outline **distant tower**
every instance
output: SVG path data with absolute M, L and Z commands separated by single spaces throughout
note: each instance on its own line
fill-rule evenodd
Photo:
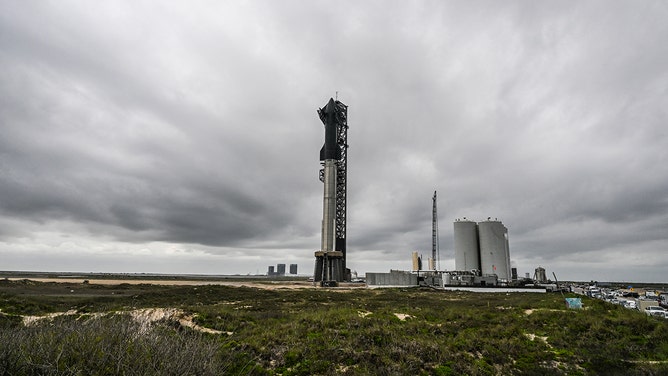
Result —
M 299 273 L 298 272 L 297 270 L 298 268 L 297 264 L 290 264 L 289 271 L 290 269 L 290 274 L 291 274 L 295 275 Z
M 268 266 L 268 273 L 266 273 L 270 276 L 271 276 L 275 275 L 274 268 L 275 270 L 274 266 Z
M 281 275 L 285 275 L 286 271 L 286 264 L 277 264 L 277 274 L 283 276 Z
M 430 269 L 437 270 L 437 261 L 440 267 L 440 255 L 438 255 L 438 227 L 437 204 L 437 193 L 435 190 L 433 197 L 432 223 L 432 256 L 430 264 Z

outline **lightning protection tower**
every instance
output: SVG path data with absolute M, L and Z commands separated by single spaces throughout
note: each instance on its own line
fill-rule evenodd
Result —
M 433 197 L 432 223 L 432 265 L 430 265 L 432 270 L 437 270 L 437 262 L 440 264 L 439 246 L 438 241 L 438 227 L 437 204 L 437 193 L 435 190 Z

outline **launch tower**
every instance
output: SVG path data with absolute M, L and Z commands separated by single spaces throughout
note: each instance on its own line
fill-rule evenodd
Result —
M 325 141 L 320 153 L 320 160 L 323 167 L 320 171 L 319 177 L 324 184 L 322 234 L 321 249 L 315 253 L 316 260 L 314 274 L 314 280 L 324 286 L 335 285 L 339 282 L 350 279 L 350 273 L 346 266 L 346 221 L 347 199 L 346 195 L 347 187 L 347 132 L 348 128 L 347 119 L 347 106 L 339 101 L 331 98 L 327 104 L 317 111 L 319 116 L 325 127 Z

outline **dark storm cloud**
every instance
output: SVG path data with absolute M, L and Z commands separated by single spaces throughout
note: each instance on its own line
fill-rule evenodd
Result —
M 290 222 L 288 209 L 295 200 L 275 188 L 295 172 L 276 163 L 276 155 L 290 150 L 276 129 L 284 125 L 285 108 L 266 103 L 259 87 L 253 94 L 257 103 L 235 103 L 255 80 L 239 82 L 223 92 L 215 110 L 204 108 L 188 97 L 171 98 L 178 89 L 172 77 L 152 77 L 150 65 L 158 63 L 150 51 L 139 51 L 148 59 L 144 61 L 129 58 L 131 46 L 146 47 L 133 39 L 104 28 L 113 26 L 103 24 L 96 35 L 84 33 L 85 23 L 64 24 L 56 19 L 67 15 L 55 9 L 40 22 L 41 32 L 34 28 L 39 16 L 50 12 L 37 12 L 33 18 L 26 16 L 30 9 L 14 9 L 16 18 L 6 15 L 3 25 L 17 27 L 6 35 L 17 35 L 17 40 L 7 41 L 3 58 L 14 71 L 4 76 L 6 93 L 3 97 L 4 119 L 3 157 L 6 173 L 2 187 L 3 207 L 8 215 L 40 222 L 65 218 L 84 224 L 90 221 L 118 227 L 132 233 L 119 232 L 115 235 L 137 241 L 162 240 L 230 246 L 253 236 L 273 236 L 276 227 Z M 230 47 L 246 54 L 237 40 Z M 261 79 L 270 75 L 261 67 L 257 67 Z M 249 69 L 239 65 L 235 75 Z M 256 73 L 252 62 L 247 76 Z M 229 106 L 245 106 L 234 110 L 228 110 Z M 224 35 L 217 43 L 226 44 Z M 19 66 L 26 61 L 31 67 Z M 259 235 L 255 229 L 264 229 Z
M 339 91 L 341 100 L 349 106 L 349 245 L 351 262 L 367 266 L 379 261 L 403 263 L 411 250 L 431 250 L 431 195 L 438 189 L 442 256 L 452 258 L 452 219 L 465 216 L 477 220 L 498 216 L 510 229 L 512 258 L 538 264 L 549 261 L 564 268 L 578 259 L 589 259 L 602 270 L 614 269 L 600 254 L 624 252 L 654 253 L 657 268 L 664 265 L 668 219 L 668 134 L 666 130 L 668 88 L 667 6 L 661 2 L 456 3 L 450 2 L 343 2 L 335 13 L 328 2 L 258 1 L 228 4 L 193 2 L 186 5 L 149 2 L 94 4 L 74 1 L 55 4 L 28 2 L 0 4 L 0 127 L 0 238 L 12 256 L 36 249 L 61 255 L 99 246 L 165 255 L 165 264 L 178 264 L 182 254 L 226 257 L 224 263 L 248 266 L 266 257 L 301 257 L 309 262 L 319 243 L 322 186 L 317 177 L 323 128 L 314 111 Z M 168 250 L 157 249 L 153 242 L 163 242 Z

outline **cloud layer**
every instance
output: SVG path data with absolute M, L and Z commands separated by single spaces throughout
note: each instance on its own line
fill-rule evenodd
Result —
M 411 250 L 431 250 L 431 194 L 439 192 L 441 268 L 453 269 L 453 219 L 498 217 L 509 228 L 511 255 L 521 274 L 541 265 L 567 279 L 664 281 L 668 258 L 668 44 L 668 5 L 659 1 L 635 3 L 617 1 L 540 3 L 512 2 L 342 2 L 335 7 L 325 1 L 251 1 L 231 4 L 205 1 L 169 4 L 147 1 L 96 4 L 80 1 L 49 3 L 28 1 L 0 4 L 0 250 L 4 269 L 161 272 L 176 273 L 254 273 L 278 262 L 298 262 L 304 274 L 312 268 L 314 250 L 319 247 L 323 189 L 318 179 L 318 154 L 324 135 L 315 110 L 337 93 L 349 107 L 349 173 L 348 264 L 359 272 L 409 268 Z

